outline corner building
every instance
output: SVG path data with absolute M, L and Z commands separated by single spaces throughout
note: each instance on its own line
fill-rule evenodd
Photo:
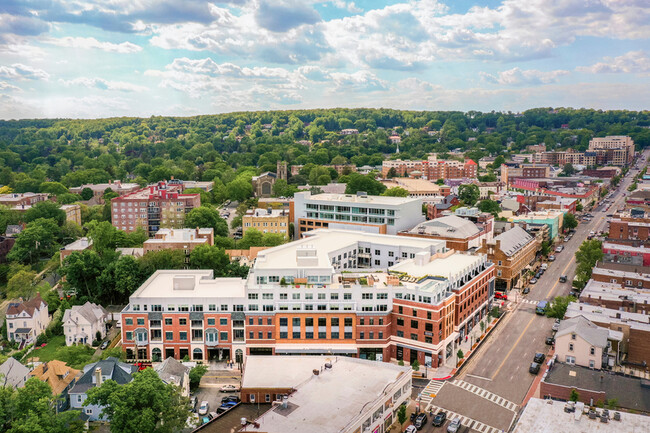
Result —
M 494 294 L 494 266 L 485 255 L 467 254 L 446 249 L 444 241 L 339 230 L 320 230 L 306 233 L 303 239 L 260 252 L 247 278 L 213 278 L 212 270 L 158 270 L 133 294 L 122 312 L 122 331 L 123 347 L 129 359 L 156 360 L 171 356 L 181 360 L 186 355 L 194 360 L 232 359 L 240 362 L 248 355 L 339 355 L 388 361 L 392 359 L 436 367 L 454 354 L 456 346 L 487 313 Z

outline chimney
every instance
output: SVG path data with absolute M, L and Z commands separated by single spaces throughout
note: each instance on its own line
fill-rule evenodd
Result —
M 95 370 L 95 382 L 97 387 L 101 386 L 102 382 L 102 375 L 101 368 L 97 367 Z

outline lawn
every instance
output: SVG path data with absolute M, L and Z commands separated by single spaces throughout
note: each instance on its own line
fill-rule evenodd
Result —
M 41 362 L 49 361 L 55 359 L 55 352 L 61 347 L 65 346 L 65 336 L 61 335 L 59 336 L 55 336 L 50 339 L 45 347 L 41 347 L 37 349 L 35 349 L 29 354 L 28 358 L 34 358 L 38 357 Z

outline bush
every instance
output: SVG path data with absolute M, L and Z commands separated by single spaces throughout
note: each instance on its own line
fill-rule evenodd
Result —
M 419 371 L 420 367 L 420 365 L 418 361 L 416 360 L 415 359 L 411 365 L 411 366 L 414 371 Z
M 400 366 L 404 366 L 405 364 L 403 360 L 399 360 L 398 365 Z
M 36 346 L 40 346 L 43 344 L 47 343 L 49 338 L 48 339 L 47 333 L 41 333 L 43 334 L 39 334 L 36 340 L 35 345 Z

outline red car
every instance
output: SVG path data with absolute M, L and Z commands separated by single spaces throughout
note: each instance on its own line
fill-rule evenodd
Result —
M 495 299 L 500 299 L 507 300 L 508 298 L 506 293 L 504 292 L 495 292 Z

